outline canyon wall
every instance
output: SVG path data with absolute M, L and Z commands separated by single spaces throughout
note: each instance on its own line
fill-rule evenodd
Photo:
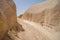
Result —
M 0 0 L 0 40 L 9 40 L 9 38 L 8 38 L 8 32 L 9 30 L 14 30 L 16 32 L 16 31 L 20 31 L 19 27 L 20 27 L 22 28 L 21 25 L 20 25 L 17 23 L 16 6 L 15 3 L 13 2 L 13 0 Z M 20 26 L 18 27 L 18 26 Z
M 26 34 L 23 33 L 21 33 L 24 34 L 25 36 L 29 38 L 26 38 L 22 35 L 26 40 L 60 40 L 60 0 L 47 0 L 48 1 L 42 2 L 42 3 L 39 3 L 29 8 L 20 18 L 22 20 L 23 23 L 22 23 L 22 25 L 24 24 L 25 26 L 23 26 L 25 28 L 25 30 L 27 30 Z M 40 35 L 36 35 L 36 33 Z M 36 31 L 37 29 L 38 31 Z M 39 24 L 37 25 L 37 24 Z M 36 29 L 34 30 L 34 29 Z M 24 23 L 25 23 L 25 24 Z M 29 25 L 30 25 L 30 26 Z M 35 31 L 36 31 L 36 32 Z M 34 34 L 33 33 L 34 33 Z M 29 35 L 30 34 L 30 35 Z M 43 35 L 42 35 L 43 34 Z M 42 36 L 41 35 L 42 35 Z M 45 35 L 45 36 L 44 36 Z M 41 36 L 41 37 L 40 37 Z M 32 38 L 31 38 L 32 37 Z M 36 38 L 36 39 L 35 39 Z
M 55 29 L 55 31 L 60 31 L 60 1 L 58 0 L 47 0 L 46 2 L 40 3 L 35 5 L 28 9 L 22 17 L 22 19 L 23 19 L 31 21 L 38 23 L 40 23 L 42 25 L 47 26 L 52 29 Z

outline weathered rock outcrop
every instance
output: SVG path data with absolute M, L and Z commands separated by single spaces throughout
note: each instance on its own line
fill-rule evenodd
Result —
M 20 30 L 18 27 L 19 25 L 22 29 L 21 24 L 20 26 L 17 22 L 16 11 L 16 7 L 14 2 L 12 1 L 14 0 L 0 0 L 0 40 L 8 40 L 9 39 L 8 36 L 8 31 L 11 30 L 9 31 L 13 30 L 17 32 L 17 31 L 21 31 Z
M 53 28 L 60 31 L 60 1 L 58 0 L 50 0 L 36 5 L 35 5 L 28 9 L 22 17 L 22 19 L 24 19 L 36 22 L 46 26 L 50 26 L 50 28 Z M 53 26 L 55 27 L 52 27 Z
M 18 35 L 20 35 L 22 40 L 25 40 L 23 39 L 28 40 L 60 40 L 60 0 L 50 0 L 45 2 L 44 2 L 33 6 L 26 11 L 25 14 L 24 13 L 20 20 L 22 21 L 18 21 L 23 25 L 23 27 L 25 30 L 26 31 L 20 34 Z M 24 35 L 25 35 L 25 36 L 24 37 Z

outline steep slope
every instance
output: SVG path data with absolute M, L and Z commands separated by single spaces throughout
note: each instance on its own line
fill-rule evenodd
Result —
M 60 1 L 58 0 L 53 0 L 55 1 L 49 0 L 51 1 L 48 1 L 35 5 L 28 9 L 22 17 L 22 19 L 23 19 L 36 22 L 42 24 L 40 25 L 50 26 L 48 27 L 53 28 L 57 31 L 60 31 L 59 28 L 60 30 Z M 53 26 L 55 27 L 52 27 Z M 58 26 L 58 27 L 57 28 L 57 26 Z
M 11 40 L 15 38 L 10 39 L 11 36 L 12 38 L 11 33 L 14 33 L 15 32 L 16 33 L 12 35 L 14 35 L 18 33 L 20 31 L 20 27 L 22 31 L 22 26 L 21 25 L 17 23 L 16 11 L 16 7 L 14 2 L 12 1 L 14 0 L 0 0 L 0 40 Z M 8 33 L 11 32 L 10 34 Z M 13 30 L 14 32 L 12 32 Z M 16 37 L 17 36 L 15 36 L 15 37 Z
M 19 34 L 21 39 L 24 40 L 60 40 L 60 1 L 58 0 L 50 0 L 39 4 L 37 4 L 28 9 L 23 15 L 18 22 L 22 25 L 25 30 L 25 32 L 22 32 Z

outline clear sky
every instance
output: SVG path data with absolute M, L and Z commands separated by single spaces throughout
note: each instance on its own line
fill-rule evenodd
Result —
M 14 0 L 14 1 L 16 5 L 17 11 L 17 15 L 19 15 L 23 13 L 30 7 L 33 5 L 35 5 L 35 4 L 43 2 L 45 0 Z

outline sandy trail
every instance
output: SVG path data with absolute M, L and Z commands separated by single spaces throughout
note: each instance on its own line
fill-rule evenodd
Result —
M 21 32 L 18 34 L 21 39 L 22 40 L 59 40 L 58 37 L 59 32 L 55 32 L 54 29 L 48 29 L 48 28 L 37 23 L 26 20 L 24 20 L 18 19 L 18 22 L 22 25 L 23 25 L 24 30 L 25 28 L 25 32 Z

